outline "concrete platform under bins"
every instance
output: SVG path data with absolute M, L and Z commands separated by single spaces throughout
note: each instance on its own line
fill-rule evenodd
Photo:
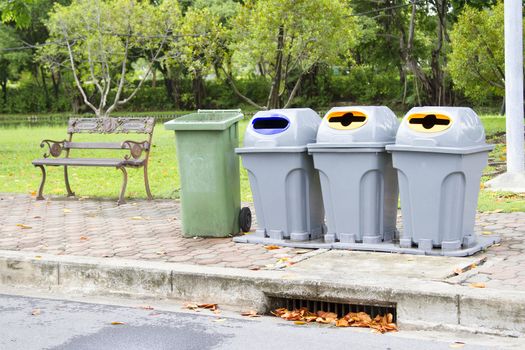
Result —
M 420 255 L 441 256 L 453 256 L 460 257 L 473 255 L 495 244 L 499 243 L 501 239 L 498 235 L 482 235 L 478 237 L 473 245 L 469 247 L 457 250 L 444 250 L 437 248 L 429 250 L 425 250 L 417 248 L 405 248 L 391 242 L 387 242 L 375 244 L 365 243 L 343 243 L 341 242 L 327 243 L 322 239 L 307 241 L 277 240 L 278 239 L 265 238 L 249 234 L 233 238 L 234 242 L 241 243 L 266 244 L 272 244 L 285 247 L 289 247 L 311 249 L 339 249 L 361 251 L 381 252 Z

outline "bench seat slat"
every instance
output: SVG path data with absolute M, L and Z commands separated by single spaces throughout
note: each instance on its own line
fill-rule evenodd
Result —
M 41 159 L 37 159 L 32 162 L 33 165 L 63 166 L 89 166 L 110 167 L 125 166 L 138 167 L 143 166 L 145 160 L 128 160 L 113 158 L 43 158 Z

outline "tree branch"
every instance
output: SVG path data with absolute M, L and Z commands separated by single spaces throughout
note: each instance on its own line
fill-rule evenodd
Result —
M 286 103 L 283 108 L 288 108 L 291 102 L 295 96 L 298 90 L 302 80 L 303 74 L 299 75 L 298 79 L 295 84 L 293 89 L 292 90 Z
M 236 86 L 231 75 L 223 68 L 225 67 L 221 67 L 221 68 L 225 75 L 228 81 L 232 87 L 235 93 L 246 102 L 251 105 L 257 108 L 262 110 L 266 110 L 268 108 L 265 106 L 261 106 L 259 105 L 249 98 L 241 93 Z
M 144 82 L 150 74 L 152 70 L 154 64 L 157 60 L 158 57 L 162 51 L 163 48 L 166 41 L 167 36 L 167 32 L 166 35 L 160 45 L 156 53 L 152 59 L 148 67 L 148 69 L 146 73 L 130 96 L 129 96 L 125 99 L 116 103 L 120 104 L 124 104 L 131 100 L 139 90 Z
M 122 64 L 120 81 L 119 83 L 117 92 L 115 96 L 114 103 L 106 110 L 105 114 L 106 116 L 110 114 L 116 107 L 117 106 L 120 99 L 120 96 L 122 92 L 125 79 L 127 60 L 128 56 L 129 44 L 129 35 L 126 39 L 125 44 L 125 49 Z
M 69 58 L 74 79 L 77 86 L 83 98 L 85 104 L 91 108 L 95 113 L 98 117 L 99 116 L 100 110 L 99 110 L 89 101 L 76 72 L 76 68 L 75 65 L 72 51 L 71 47 L 67 33 L 67 29 L 63 28 L 63 34 L 66 41 L 67 48 L 68 50 Z

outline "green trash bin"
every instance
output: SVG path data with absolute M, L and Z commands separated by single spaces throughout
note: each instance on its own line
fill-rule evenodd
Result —
M 247 208 L 240 209 L 240 185 L 239 160 L 234 150 L 238 145 L 238 121 L 244 118 L 240 110 L 199 110 L 199 111 L 164 123 L 166 130 L 175 130 L 175 136 L 181 187 L 181 203 L 183 235 L 193 237 L 197 236 L 210 237 L 225 237 L 238 234 L 241 228 L 244 232 L 249 231 L 251 224 L 251 211 Z

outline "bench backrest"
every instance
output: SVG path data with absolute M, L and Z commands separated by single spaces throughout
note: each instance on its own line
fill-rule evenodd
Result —
M 115 118 L 70 118 L 68 124 L 68 134 L 81 133 L 111 134 L 122 133 L 127 133 L 152 134 L 155 124 L 155 119 L 151 117 L 140 118 L 136 117 L 119 117 Z
M 129 150 L 132 158 L 137 159 L 141 158 L 144 153 L 146 163 L 149 157 L 149 153 L 151 146 L 152 136 L 156 120 L 152 117 L 137 118 L 139 117 L 118 117 L 116 118 L 70 118 L 68 124 L 68 140 L 65 140 L 63 146 L 66 152 L 66 157 L 69 157 L 70 150 L 75 149 L 116 149 Z M 123 142 L 73 142 L 73 135 L 78 133 L 105 134 L 127 134 L 131 133 L 148 135 L 148 139 L 141 142 L 127 140 L 123 140 Z

